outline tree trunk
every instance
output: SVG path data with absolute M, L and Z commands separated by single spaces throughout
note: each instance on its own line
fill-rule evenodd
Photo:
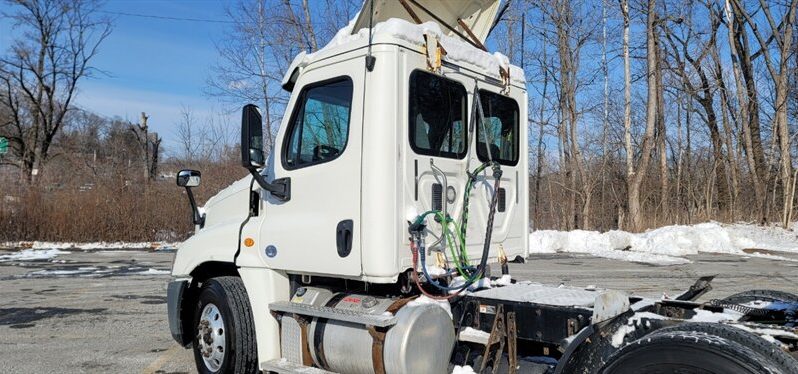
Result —
M 658 105 L 658 91 L 661 87 L 657 87 L 656 71 L 658 67 L 658 34 L 656 30 L 657 17 L 656 12 L 656 0 L 648 0 L 647 31 L 646 39 L 647 43 L 647 96 L 646 127 L 641 147 L 641 155 L 637 170 L 628 179 L 628 198 L 630 226 L 633 231 L 641 231 L 643 227 L 640 196 L 640 189 L 646 173 L 654 144 L 654 135 Z
M 631 63 L 629 48 L 630 18 L 628 4 L 628 0 L 621 0 L 621 7 L 624 27 L 623 32 L 624 79 L 624 139 L 626 158 L 627 205 L 626 208 L 627 212 L 626 217 L 629 221 L 626 227 L 635 227 L 633 220 L 639 220 L 639 190 L 635 198 L 632 197 L 633 188 L 634 170 L 634 151 L 631 140 L 631 71 L 630 67 Z M 635 214 L 631 213 L 634 209 Z
M 759 120 L 759 108 L 756 83 L 750 52 L 749 44 L 741 10 L 733 0 L 726 0 L 725 5 L 726 18 L 729 22 L 729 41 L 733 72 L 737 89 L 737 97 L 740 108 L 739 118 L 742 128 L 743 146 L 756 199 L 755 206 L 761 222 L 767 221 L 766 202 L 767 198 L 766 189 L 768 175 L 762 144 Z
M 659 156 L 659 170 L 660 190 L 659 203 L 660 211 L 659 218 L 660 222 L 667 222 L 670 211 L 668 198 L 669 182 L 669 175 L 667 165 L 667 150 L 666 146 L 667 134 L 664 111 L 664 97 L 662 75 L 662 53 L 658 48 L 656 52 L 657 60 L 657 67 L 655 71 L 655 75 L 657 91 L 656 140 L 656 145 Z

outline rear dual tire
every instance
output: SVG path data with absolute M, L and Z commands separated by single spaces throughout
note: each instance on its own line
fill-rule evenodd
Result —
M 786 292 L 773 290 L 750 290 L 731 295 L 723 299 L 724 302 L 738 304 L 744 304 L 757 301 L 774 302 L 779 302 L 798 303 L 798 295 Z
M 714 323 L 686 323 L 680 325 L 664 328 L 631 343 L 614 354 L 599 373 L 606 374 L 664 374 L 669 373 L 722 374 L 758 374 L 762 373 L 781 374 L 798 374 L 798 362 L 774 344 L 769 342 L 758 336 L 732 326 Z

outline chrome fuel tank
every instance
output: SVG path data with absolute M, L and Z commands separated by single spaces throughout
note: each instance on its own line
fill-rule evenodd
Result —
M 378 335 L 384 333 L 382 348 L 382 363 L 377 364 L 384 367 L 386 373 L 446 373 L 455 340 L 453 324 L 450 315 L 440 306 L 432 304 L 416 304 L 411 302 L 395 311 L 396 324 L 386 329 L 375 329 Z M 314 317 L 307 331 L 307 339 L 312 359 L 316 366 L 339 373 L 370 374 L 375 372 L 373 349 L 380 338 L 372 336 L 367 326 L 361 324 Z M 357 294 L 338 294 L 326 301 L 326 306 L 363 314 L 385 314 L 397 300 Z

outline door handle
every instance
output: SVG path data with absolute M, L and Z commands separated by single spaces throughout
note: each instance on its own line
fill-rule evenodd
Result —
M 344 220 L 338 223 L 336 231 L 336 242 L 338 255 L 343 258 L 348 256 L 351 252 L 353 239 L 353 220 L 349 219 L 350 220 Z

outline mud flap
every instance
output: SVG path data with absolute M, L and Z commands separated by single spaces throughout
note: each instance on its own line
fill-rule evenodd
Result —
M 183 296 L 190 285 L 188 279 L 176 279 L 168 283 L 167 290 L 167 305 L 168 319 L 171 335 L 181 346 L 187 346 L 191 341 L 191 336 L 185 336 L 183 326 L 183 321 L 181 317 L 182 313 L 182 304 Z

